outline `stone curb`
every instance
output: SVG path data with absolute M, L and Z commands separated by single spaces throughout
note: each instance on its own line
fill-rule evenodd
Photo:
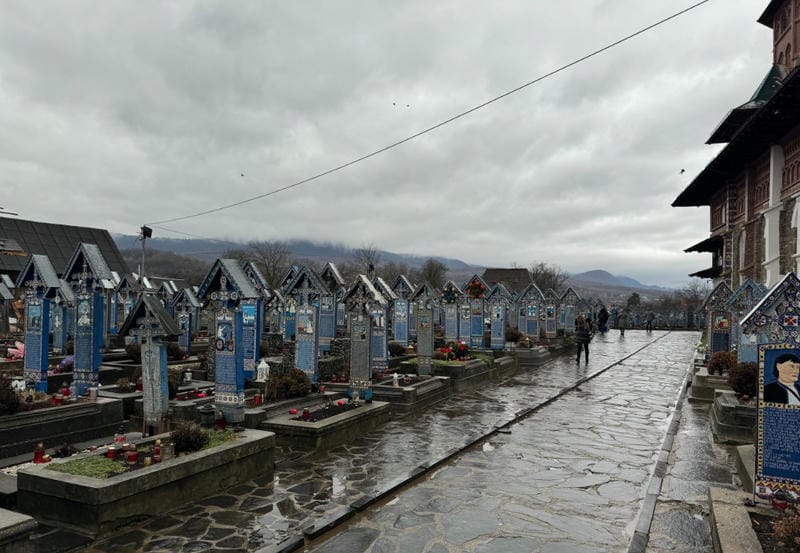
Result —
M 708 491 L 710 511 L 710 523 L 715 553 L 764 553 L 753 528 L 751 521 L 743 499 L 744 492 L 740 491 L 714 487 L 710 487 Z
M 693 374 L 693 366 L 690 362 L 674 403 L 674 407 L 667 431 L 660 450 L 658 460 L 651 475 L 646 494 L 640 510 L 633 536 L 629 545 L 628 553 L 645 553 L 649 539 L 649 533 L 656 507 L 660 494 L 663 480 L 666 475 L 674 439 L 679 429 L 683 403 L 688 391 L 689 381 Z

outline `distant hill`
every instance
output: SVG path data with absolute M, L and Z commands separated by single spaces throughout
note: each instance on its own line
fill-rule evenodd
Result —
M 602 298 L 610 303 L 623 301 L 635 291 L 646 301 L 655 299 L 672 290 L 643 284 L 635 279 L 625 276 L 616 276 L 605 270 L 598 269 L 570 275 L 567 284 L 583 297 L 594 296 Z M 157 236 L 147 240 L 146 248 L 193 258 L 208 266 L 227 251 L 247 248 L 245 243 L 221 240 L 161 238 Z M 352 261 L 354 250 L 342 244 L 327 242 L 313 242 L 305 240 L 287 241 L 293 258 L 310 260 L 323 263 L 332 262 L 337 264 Z M 474 274 L 482 275 L 486 267 L 470 264 L 458 259 L 442 257 L 432 257 L 448 267 L 447 278 L 462 286 Z M 419 269 L 429 257 L 419 255 L 380 251 L 381 263 L 405 264 L 411 269 Z M 125 251 L 134 263 L 131 267 L 136 267 L 136 252 L 131 250 L 141 250 L 141 242 L 134 235 L 112 235 L 119 249 Z M 201 267 L 192 266 L 193 281 Z M 167 274 L 169 270 L 165 267 L 158 267 Z M 164 255 L 165 263 L 170 259 Z
M 226 251 L 247 248 L 245 243 L 221 240 L 192 239 L 179 239 L 154 237 L 147 240 L 146 249 L 158 250 L 195 258 L 207 262 L 212 262 L 223 255 Z M 323 242 L 317 243 L 305 240 L 286 241 L 294 258 L 337 263 L 352 261 L 354 250 L 342 244 Z M 393 262 L 406 264 L 412 268 L 420 268 L 430 257 L 384 251 L 380 251 L 381 263 Z M 458 273 L 469 273 L 468 278 L 475 272 L 482 272 L 484 268 L 472 266 L 461 260 L 457 259 L 433 256 L 433 258 Z M 141 249 L 141 243 L 137 236 L 116 234 L 112 236 L 119 250 Z

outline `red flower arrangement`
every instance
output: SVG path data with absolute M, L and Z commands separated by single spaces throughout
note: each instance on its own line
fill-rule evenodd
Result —
M 470 297 L 475 299 L 483 297 L 487 289 L 487 288 L 481 281 L 477 280 L 472 280 L 467 286 L 465 291 Z

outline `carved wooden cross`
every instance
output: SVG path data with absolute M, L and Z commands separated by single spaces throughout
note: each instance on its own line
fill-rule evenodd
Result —
M 44 288 L 45 284 L 41 279 L 37 269 L 34 267 L 33 279 L 29 280 L 24 283 L 27 289 L 26 294 L 29 297 L 39 297 L 39 288 Z
M 320 292 L 318 290 L 309 286 L 308 279 L 304 277 L 302 281 L 302 285 L 298 287 L 293 290 L 293 295 L 297 296 L 301 305 L 310 305 L 312 296 L 316 295 Z

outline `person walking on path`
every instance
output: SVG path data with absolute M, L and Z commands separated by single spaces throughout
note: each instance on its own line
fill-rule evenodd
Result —
M 582 350 L 585 352 L 585 360 L 588 364 L 589 346 L 593 332 L 591 322 L 586 320 L 583 316 L 579 315 L 575 321 L 575 335 L 577 347 L 576 363 L 579 363 Z
M 623 337 L 625 333 L 625 329 L 629 326 L 629 313 L 628 309 L 624 309 L 618 318 L 617 325 L 620 331 L 620 336 Z

